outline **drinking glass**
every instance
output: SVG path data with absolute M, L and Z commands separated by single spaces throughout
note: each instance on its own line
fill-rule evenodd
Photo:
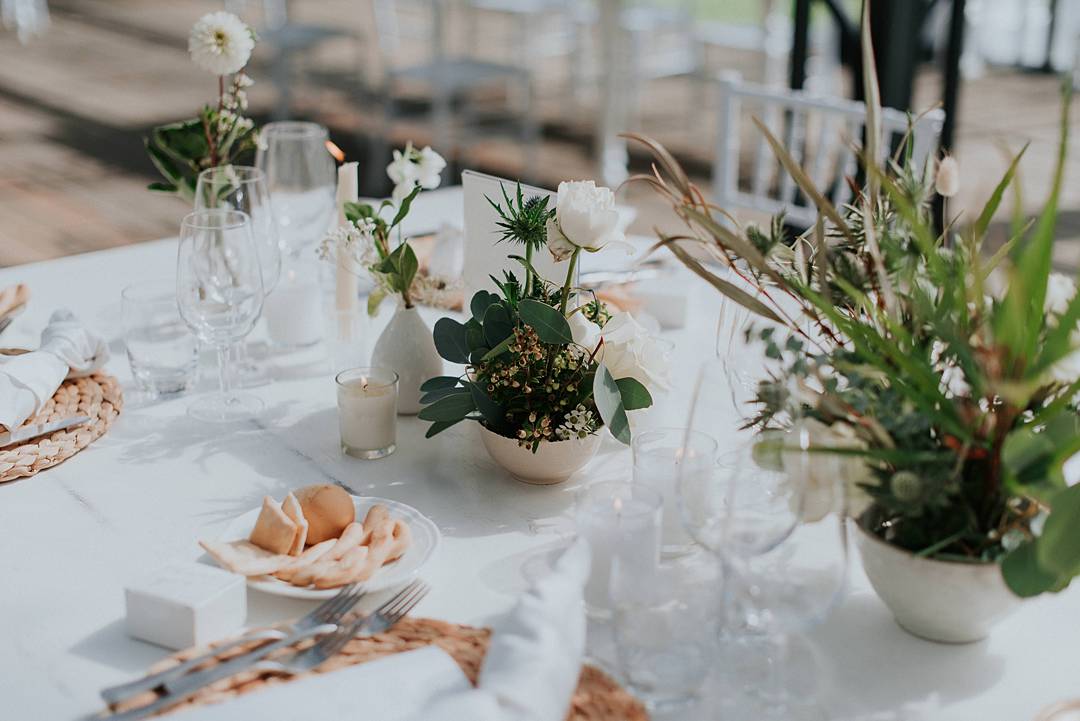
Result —
M 263 302 L 262 276 L 249 216 L 240 210 L 212 209 L 195 211 L 183 219 L 178 253 L 176 291 L 180 315 L 200 340 L 215 347 L 218 353 L 220 393 L 195 403 L 188 410 L 192 416 L 204 421 L 225 422 L 244 419 L 256 414 L 263 408 L 260 400 L 248 394 L 231 392 L 228 362 L 229 345 L 240 341 L 251 332 L 260 315 Z
M 693 549 L 693 540 L 684 528 L 680 514 L 678 500 L 679 475 L 694 475 L 709 476 L 714 473 L 718 446 L 717 441 L 706 433 L 680 428 L 659 428 L 634 434 L 631 445 L 633 458 L 633 482 L 651 487 L 663 496 L 662 533 L 663 554 L 668 556 L 684 554 Z
M 614 611 L 614 633 L 617 665 L 629 689 L 646 703 L 650 711 L 666 714 L 694 703 L 716 658 L 718 620 L 716 612 L 720 591 L 720 578 L 717 565 L 709 556 L 701 553 L 644 569 L 616 557 L 611 576 L 611 598 Z
M 281 273 L 282 258 L 280 238 L 264 175 L 261 169 L 249 166 L 227 165 L 204 170 L 198 176 L 195 199 L 195 210 L 221 208 L 243 211 L 249 215 L 263 282 L 264 295 L 269 295 L 277 284 Z M 241 386 L 258 385 L 266 381 L 265 370 L 251 361 L 245 344 L 239 343 L 233 349 L 233 366 Z
M 587 611 L 592 618 L 603 619 L 610 617 L 611 609 L 609 596 L 611 567 L 615 557 L 623 559 L 624 564 L 632 564 L 646 571 L 659 564 L 660 548 L 660 523 L 663 500 L 659 493 L 646 486 L 619 481 L 593 483 L 578 493 L 575 515 L 577 533 L 589 542 L 592 555 L 590 575 L 584 590 Z
M 266 124 L 260 132 L 261 143 L 256 156 L 256 166 L 263 171 L 274 209 L 283 246 L 287 253 L 294 258 L 303 251 L 313 249 L 329 228 L 335 209 L 335 163 L 327 148 L 328 132 L 325 127 L 312 122 L 283 121 Z
M 197 341 L 180 316 L 177 307 L 175 279 L 143 281 L 126 287 L 121 292 L 122 320 L 126 352 L 136 385 L 140 390 L 154 398 L 179 394 L 193 387 L 196 382 L 199 358 Z

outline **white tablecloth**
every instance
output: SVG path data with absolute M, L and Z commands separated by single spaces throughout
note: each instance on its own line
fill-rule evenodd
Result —
M 471 424 L 462 424 L 428 441 L 423 438 L 427 424 L 410 417 L 399 421 L 399 450 L 386 460 L 370 462 L 344 457 L 339 450 L 334 385 L 328 371 L 255 389 L 268 406 L 264 416 L 227 434 L 186 417 L 190 397 L 138 408 L 128 405 L 109 434 L 62 466 L 0 488 L 0 719 L 67 719 L 97 711 L 99 688 L 128 679 L 167 652 L 124 636 L 122 586 L 127 578 L 161 564 L 200 558 L 196 538 L 216 536 L 233 516 L 257 506 L 263 495 L 283 496 L 289 489 L 315 482 L 342 482 L 356 493 L 378 495 L 409 503 L 433 518 L 444 534 L 443 547 L 424 575 L 435 589 L 416 612 L 462 623 L 482 623 L 509 608 L 549 549 L 563 544 L 572 531 L 571 512 L 578 479 L 557 487 L 531 487 L 509 479 L 483 453 Z M 856 559 L 848 600 L 812 636 L 832 685 L 833 718 L 969 720 L 974 719 L 1031 719 L 1042 706 L 1080 693 L 1080 589 L 1030 601 L 983 643 L 949 647 L 919 640 L 900 630 L 867 584 Z M 127 382 L 130 376 L 120 341 L 120 288 L 145 277 L 172 273 L 176 241 L 166 240 L 0 270 L 0 286 L 25 281 L 34 293 L 29 309 L 0 340 L 0 346 L 36 336 L 53 309 L 68 305 L 114 342 L 109 370 Z M 713 352 L 718 298 L 704 283 L 688 275 L 680 277 L 691 304 L 689 327 L 666 335 L 676 345 L 673 387 L 646 419 L 648 425 L 684 425 L 696 366 Z M 422 195 L 411 222 L 418 231 L 460 218 L 460 191 L 451 189 Z M 609 438 L 580 479 L 629 477 L 629 451 Z M 256 624 L 306 612 L 310 605 L 252 592 L 248 620 Z

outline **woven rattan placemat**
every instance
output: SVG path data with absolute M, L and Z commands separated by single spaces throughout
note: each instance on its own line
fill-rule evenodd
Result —
M 339 654 L 319 667 L 316 673 L 323 673 L 382 657 L 431 645 L 438 645 L 456 661 L 470 680 L 475 684 L 490 637 L 490 630 L 422 618 L 405 618 L 387 633 L 351 640 Z M 648 717 L 642 705 L 608 676 L 594 667 L 584 666 L 567 721 L 647 721 Z M 219 702 L 275 684 L 284 683 L 301 676 L 285 676 L 253 671 L 240 674 L 204 689 L 191 699 L 165 711 L 163 715 L 185 708 Z M 149 670 L 155 672 L 203 653 L 206 648 L 193 648 L 177 653 Z M 115 710 L 120 711 L 144 705 L 155 700 L 155 692 L 147 692 L 126 702 Z M 221 655 L 219 661 L 246 651 L 248 647 L 240 647 Z M 299 647 L 310 645 L 313 641 L 305 641 Z
M 85 448 L 104 434 L 118 415 L 122 405 L 122 392 L 119 383 L 115 377 L 99 372 L 87 377 L 66 380 L 54 395 L 28 423 L 43 423 L 81 415 L 89 416 L 91 420 L 85 424 L 31 439 L 25 443 L 0 449 L 0 483 L 35 475 L 41 471 L 61 463 Z

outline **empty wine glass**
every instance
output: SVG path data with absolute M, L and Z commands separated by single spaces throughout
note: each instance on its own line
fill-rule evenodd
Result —
M 189 413 L 200 421 L 223 422 L 245 419 L 262 410 L 262 401 L 248 394 L 230 392 L 228 361 L 228 347 L 249 334 L 260 316 L 263 302 L 263 287 L 258 255 L 252 235 L 250 217 L 242 211 L 218 209 L 191 212 L 182 220 L 177 267 L 177 302 L 181 317 L 200 340 L 215 347 L 218 353 L 220 394 L 197 402 L 189 408 Z
M 259 134 L 261 143 L 256 156 L 256 166 L 263 171 L 272 200 L 282 242 L 287 253 L 294 257 L 303 251 L 313 249 L 326 232 L 334 213 L 335 181 L 335 162 L 327 149 L 328 133 L 326 127 L 310 122 L 284 121 L 266 124 Z
M 203 170 L 198 177 L 195 198 L 195 209 L 229 208 L 245 212 L 249 215 L 263 281 L 264 295 L 269 295 L 277 283 L 281 273 L 282 258 L 280 238 L 264 175 L 260 169 L 249 166 L 227 165 Z M 239 343 L 234 346 L 232 361 L 240 386 L 261 385 L 267 380 L 265 369 L 251 361 L 246 344 Z

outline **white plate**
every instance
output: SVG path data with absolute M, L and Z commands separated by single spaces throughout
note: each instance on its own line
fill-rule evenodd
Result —
M 404 584 L 414 578 L 431 557 L 441 541 L 441 534 L 433 521 L 412 507 L 392 500 L 380 498 L 351 496 L 355 507 L 357 521 L 362 520 L 373 505 L 382 504 L 388 508 L 391 518 L 404 520 L 409 526 L 412 538 L 411 544 L 402 557 L 378 570 L 365 584 L 366 589 L 371 592 L 393 588 Z M 334 596 L 340 589 L 325 589 L 301 588 L 268 576 L 248 577 L 248 586 L 267 593 L 301 599 L 325 599 Z M 248 538 L 262 508 L 256 508 L 234 519 L 221 537 L 222 541 L 244 540 Z

